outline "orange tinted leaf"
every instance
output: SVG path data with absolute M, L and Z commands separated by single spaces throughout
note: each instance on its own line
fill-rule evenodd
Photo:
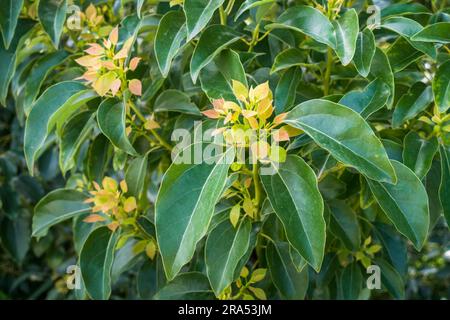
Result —
M 142 84 L 140 80 L 136 79 L 131 79 L 128 86 L 130 91 L 135 95 L 140 96 L 142 95 Z
M 107 220 L 104 217 L 98 214 L 92 214 L 88 216 L 82 220 L 87 223 L 92 223 L 104 221 Z

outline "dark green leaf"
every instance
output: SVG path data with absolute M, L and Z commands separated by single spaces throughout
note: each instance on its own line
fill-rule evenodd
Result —
M 55 47 L 59 46 L 60 37 L 62 32 L 65 21 L 67 9 L 67 0 L 40 0 L 38 7 L 38 16 L 41 23 L 45 31 L 50 37 Z
M 36 237 L 42 237 L 46 235 L 50 227 L 61 222 L 90 211 L 90 206 L 84 202 L 87 197 L 80 192 L 72 189 L 56 189 L 48 194 L 38 202 L 34 210 L 32 230 L 33 230 L 32 235 Z
M 323 216 L 323 201 L 318 189 L 316 176 L 313 171 L 300 157 L 293 155 L 289 155 L 284 163 L 280 163 L 278 169 L 273 165 L 274 174 L 261 174 L 261 180 L 268 196 L 270 203 L 284 227 L 288 241 L 305 259 L 314 269 L 319 270 L 323 259 L 325 240 L 325 222 Z
M 361 76 L 366 77 L 368 76 L 372 62 L 375 52 L 376 47 L 375 44 L 375 38 L 372 31 L 368 28 L 363 30 L 363 31 L 359 33 L 357 38 L 355 54 L 353 60 L 356 68 Z
M 186 15 L 187 33 L 187 39 L 188 43 L 191 40 L 199 33 L 203 30 L 211 19 L 215 11 L 223 4 L 225 0 L 185 0 L 183 7 Z
M 431 87 L 427 86 L 420 81 L 412 86 L 410 90 L 399 99 L 395 108 L 392 119 L 392 123 L 393 127 L 399 127 L 405 122 L 413 118 L 421 112 L 425 110 L 432 101 L 433 100 Z
M 438 141 L 436 137 L 427 140 L 421 137 L 417 132 L 411 131 L 406 135 L 404 140 L 403 159 L 403 163 L 408 167 L 422 180 L 430 169 L 435 155 L 437 151 L 439 146 Z
M 339 58 L 344 66 L 348 65 L 352 60 L 355 53 L 358 34 L 359 28 L 359 22 L 357 13 L 355 9 L 350 9 L 340 16 L 338 20 L 333 21 L 333 25 L 335 29 L 336 41 L 336 52 Z
M 392 162 L 394 166 L 398 180 L 396 185 L 377 182 L 372 180 L 368 180 L 370 188 L 380 206 L 397 229 L 411 241 L 417 250 L 421 249 L 427 237 L 429 224 L 429 214 L 428 197 L 425 188 L 413 171 L 401 163 L 394 160 Z
M 187 273 L 183 273 L 179 275 L 174 279 L 163 287 L 162 289 L 158 291 L 154 297 L 154 299 L 159 300 L 199 300 L 212 299 L 214 296 L 210 287 L 207 277 L 201 273 L 197 272 L 189 272 Z
M 0 10 L 0 29 L 2 34 L 4 46 L 7 50 L 14 36 L 15 31 L 18 20 L 23 4 L 23 0 L 0 0 L 0 6 L 3 10 Z
M 162 92 L 158 97 L 155 102 L 154 107 L 154 112 L 160 112 L 169 111 L 200 116 L 201 114 L 198 108 L 195 104 L 191 102 L 189 96 L 183 92 L 173 89 L 169 89 Z
M 338 160 L 346 164 L 355 168 L 372 179 L 391 183 L 395 183 L 396 179 L 394 170 L 380 141 L 375 135 L 370 127 L 359 114 L 347 107 L 328 101 L 319 99 L 315 99 L 302 103 L 289 112 L 284 122 L 297 128 L 304 130 L 307 134 L 313 138 L 315 142 L 328 151 Z

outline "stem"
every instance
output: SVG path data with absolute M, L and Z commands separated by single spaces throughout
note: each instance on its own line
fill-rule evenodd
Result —
M 254 47 L 257 43 L 258 41 L 260 25 L 258 24 L 257 24 L 252 34 L 252 39 L 249 47 L 248 52 L 252 52 Z
M 228 15 L 230 14 L 234 5 L 235 1 L 236 0 L 229 0 L 229 1 L 225 9 L 225 13 Z
M 327 62 L 325 75 L 324 82 L 324 94 L 325 96 L 329 94 L 330 81 L 331 75 L 331 70 L 333 62 L 332 48 L 328 48 L 327 53 Z
M 165 141 L 154 129 L 150 129 L 151 134 L 155 137 L 160 144 L 162 146 L 168 150 L 168 151 L 172 151 L 172 146 Z M 130 101 L 130 105 L 133 110 L 140 120 L 144 123 L 146 122 L 146 119 L 139 109 L 138 109 L 132 101 Z
M 220 22 L 222 25 L 226 25 L 227 23 L 227 15 L 223 7 L 224 6 L 220 6 L 219 10 L 220 18 Z
M 259 174 L 259 162 L 258 164 L 257 160 L 253 166 L 253 173 L 252 171 L 254 184 L 255 193 L 255 197 L 256 213 L 255 217 L 259 219 L 260 213 L 261 195 L 262 191 L 260 179 Z

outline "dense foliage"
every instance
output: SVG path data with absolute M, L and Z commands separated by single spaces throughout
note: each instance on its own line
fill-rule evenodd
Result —
M 450 7 L 446 0 L 412 1 L 308 0 L 121 0 L 0 0 L 0 240 L 5 251 L 0 254 L 0 298 L 147 299 L 293 299 L 450 298 L 450 112 Z M 367 288 L 366 280 L 379 270 L 381 288 Z

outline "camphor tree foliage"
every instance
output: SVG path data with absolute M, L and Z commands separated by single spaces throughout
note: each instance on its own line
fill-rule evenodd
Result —
M 37 264 L 46 264 L 41 287 L 2 280 L 36 298 L 55 284 L 60 292 L 67 292 L 63 275 L 67 266 L 76 265 L 82 273 L 69 298 L 107 299 L 112 296 L 141 299 L 328 299 L 405 298 L 407 251 L 421 251 L 436 226 L 450 222 L 450 5 L 444 0 L 419 1 L 297 0 L 216 0 L 132 1 L 0 0 L 0 86 L 1 122 L 0 159 L 1 243 L 25 274 Z M 371 290 L 366 287 L 367 268 L 372 265 L 380 267 L 382 288 Z M 202 159 L 193 161 L 200 152 Z

